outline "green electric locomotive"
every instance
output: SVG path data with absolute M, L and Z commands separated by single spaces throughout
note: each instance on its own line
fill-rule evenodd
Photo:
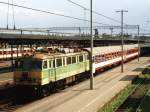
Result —
M 59 85 L 63 85 L 63 86 L 70 83 L 74 81 L 78 78 L 78 74 L 83 73 L 89 71 L 89 56 L 88 52 L 84 51 L 80 51 L 82 52 L 69 53 L 65 54 L 66 53 L 35 53 L 34 56 L 30 57 L 26 56 L 23 58 L 17 61 L 16 62 L 16 68 L 14 72 L 14 81 L 15 85 L 22 87 L 22 86 L 26 86 L 34 88 L 38 91 L 38 94 L 44 93 L 44 95 L 46 91 L 50 91 L 55 86 Z

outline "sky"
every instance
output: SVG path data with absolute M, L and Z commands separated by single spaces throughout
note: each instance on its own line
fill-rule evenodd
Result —
M 124 13 L 124 22 L 128 24 L 135 25 L 139 24 L 142 29 L 145 29 L 144 33 L 145 32 L 150 29 L 150 22 L 149 23 L 146 21 L 150 21 L 150 14 L 149 16 L 150 6 L 150 0 L 93 0 L 93 10 L 94 10 L 102 14 L 110 17 L 120 21 L 120 14 L 115 12 L 118 10 L 125 9 L 123 10 L 128 10 L 128 13 Z M 49 27 L 76 26 L 88 26 L 91 24 L 90 23 L 83 21 L 74 20 L 66 18 L 48 14 L 41 13 L 25 9 L 14 7 L 14 10 L 16 27 L 20 28 L 21 27 Z M 13 0 L 14 1 L 15 4 L 21 5 L 25 6 L 39 9 L 53 12 L 70 16 L 77 17 L 83 19 L 89 19 L 90 15 L 90 13 L 77 6 L 70 3 L 66 0 Z M 0 4 L 0 27 L 6 27 L 7 23 L 7 18 L 8 6 L 3 4 Z M 119 25 L 121 24 L 112 21 L 100 16 L 93 14 L 93 21 L 98 21 L 96 22 L 103 23 L 113 25 Z M 85 7 L 89 8 L 90 4 L 90 0 L 71 0 L 82 5 Z M 13 27 L 12 11 L 12 7 L 10 5 L 9 10 L 9 23 L 9 27 Z M 5 2 L 9 2 L 6 0 L 0 0 L 0 1 Z M 100 25 L 98 24 L 93 24 L 96 25 Z M 11 2 L 12 0 L 9 0 Z

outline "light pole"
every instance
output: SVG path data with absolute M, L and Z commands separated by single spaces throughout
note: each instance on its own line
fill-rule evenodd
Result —
M 90 73 L 91 71 L 90 80 L 90 89 L 93 90 L 94 86 L 93 88 L 94 84 L 93 73 L 93 31 L 92 33 L 93 28 L 91 27 L 93 27 L 92 20 L 92 0 L 90 0 L 90 27 L 91 41 L 91 48 L 90 61 Z
M 140 34 L 139 36 L 140 30 L 140 26 L 138 24 L 138 60 L 139 62 L 140 52 Z
M 121 13 L 121 35 L 122 39 L 121 37 L 122 43 L 121 45 L 122 55 L 121 68 L 121 72 L 123 73 L 124 72 L 123 69 L 124 65 L 123 67 L 124 61 L 123 56 L 124 58 L 123 54 L 124 56 L 124 51 L 123 46 L 124 48 L 124 43 L 123 30 L 123 16 L 124 12 L 129 12 L 126 10 L 119 10 L 121 11 L 116 11 L 118 14 L 118 12 Z

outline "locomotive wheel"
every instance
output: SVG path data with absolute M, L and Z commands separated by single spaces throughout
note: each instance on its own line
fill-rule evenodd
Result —
M 43 95 L 42 94 L 43 97 L 48 96 L 50 95 L 51 91 L 51 87 L 48 85 L 50 84 L 46 85 L 43 87 L 42 88 L 42 93 Z

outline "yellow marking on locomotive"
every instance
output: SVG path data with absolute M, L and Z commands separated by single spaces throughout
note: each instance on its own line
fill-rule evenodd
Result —
M 14 74 L 14 80 L 16 80 L 16 85 L 17 84 L 26 85 L 41 85 L 41 76 L 42 76 L 40 71 L 35 71 L 25 72 L 19 71 L 15 71 Z M 17 79 L 23 79 L 24 77 L 23 78 L 23 73 L 27 73 L 27 79 L 33 80 L 34 78 L 35 82 L 31 82 L 27 80 L 19 82 L 18 80 L 17 82 Z

